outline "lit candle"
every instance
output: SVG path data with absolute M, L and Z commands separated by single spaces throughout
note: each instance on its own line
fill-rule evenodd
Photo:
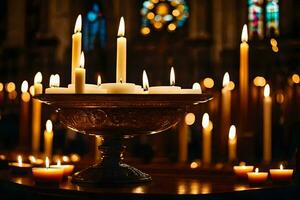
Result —
M 58 94 L 62 93 L 65 94 L 74 93 L 75 91 L 74 87 L 67 88 L 65 87 L 60 87 L 60 78 L 59 74 L 54 74 L 56 75 L 51 75 L 50 77 L 49 84 L 49 88 L 46 88 L 45 91 L 46 94 Z
M 28 163 L 23 163 L 22 157 L 23 156 L 19 155 L 17 157 L 17 162 L 8 163 L 11 168 L 13 173 L 22 174 L 26 173 L 31 169 L 32 165 Z
M 159 86 L 149 87 L 149 94 L 180 94 L 181 92 L 181 87 L 175 86 L 175 74 L 174 69 L 172 66 L 170 73 L 170 86 Z
M 74 33 L 72 36 L 72 62 L 71 79 L 71 83 L 74 84 L 75 84 L 75 69 L 79 67 L 80 65 L 80 60 L 82 37 L 81 31 L 82 23 L 82 19 L 81 15 L 78 15 L 75 25 L 74 29 Z
M 62 161 L 58 160 L 56 165 L 50 165 L 50 168 L 62 168 L 63 170 L 63 176 L 65 177 L 69 176 L 73 173 L 74 167 L 74 165 L 68 164 L 61 164 L 61 162 Z
M 259 172 L 259 168 L 257 168 L 256 167 L 255 172 L 248 172 L 247 174 L 249 183 L 254 184 L 261 184 L 267 181 L 268 175 L 268 173 L 266 172 Z
M 42 76 L 41 72 L 39 72 L 35 75 L 34 80 L 34 95 L 42 94 L 43 92 L 43 85 L 41 84 L 42 80 Z
M 45 183 L 58 183 L 62 180 L 64 171 L 64 169 L 60 167 L 50 168 L 49 158 L 47 156 L 45 162 L 46 167 L 36 167 L 32 168 L 32 173 L 34 178 L 36 182 Z
M 252 172 L 254 168 L 254 166 L 246 166 L 246 163 L 242 162 L 241 162 L 239 166 L 234 166 L 233 169 L 236 176 L 240 178 L 247 178 L 247 174 L 248 172 Z
M 267 84 L 264 89 L 263 111 L 263 161 L 267 163 L 271 162 L 272 156 L 272 112 L 272 100 L 270 96 L 270 88 L 269 84 Z
M 41 114 L 42 106 L 40 101 L 36 99 L 33 99 L 32 104 L 32 152 L 35 154 L 39 153 L 40 149 L 40 141 L 41 123 Z M 35 75 L 34 80 L 34 95 L 43 93 L 42 92 L 42 83 L 41 85 L 42 78 L 42 74 L 39 72 Z
M 195 82 L 192 87 L 192 89 L 183 89 L 181 90 L 182 94 L 201 94 L 202 92 L 202 90 L 200 84 L 197 82 Z
M 75 70 L 75 93 L 84 93 L 85 87 L 85 80 L 86 72 L 84 68 L 85 61 L 84 57 L 84 53 L 82 51 L 80 62 L 80 67 L 77 67 Z
M 116 82 L 119 83 L 126 83 L 126 44 L 127 42 L 125 36 L 124 38 L 125 32 L 125 24 L 124 19 L 125 18 L 121 17 L 118 30 L 117 46 L 117 50 L 116 71 Z
M 53 130 L 52 132 L 53 126 L 51 120 L 47 120 L 46 123 L 46 128 L 44 132 L 44 152 L 46 156 L 51 157 L 52 155 L 53 139 Z
M 102 83 L 101 75 L 99 74 L 97 78 L 97 86 L 100 87 Z
M 28 158 L 31 164 L 35 166 L 38 166 L 43 164 L 45 162 L 43 160 L 35 157 L 36 156 L 30 155 Z
M 26 80 L 22 82 L 21 89 L 22 94 L 21 95 L 21 104 L 20 123 L 20 134 L 19 143 L 21 148 L 27 148 L 27 147 L 29 144 L 29 107 L 30 95 L 28 92 L 28 83 Z
M 236 127 L 233 125 L 231 125 L 229 130 L 228 139 L 228 157 L 230 162 L 231 162 L 237 159 L 236 152 L 237 139 L 236 134 Z
M 240 45 L 240 108 L 241 120 L 241 124 L 242 130 L 244 130 L 247 122 L 248 102 L 248 78 L 249 74 L 248 63 L 248 57 L 249 45 L 247 44 L 248 38 L 248 36 L 247 25 L 244 25 L 243 28 L 241 38 L 242 43 Z
M 226 142 L 228 137 L 228 133 L 227 131 L 229 130 L 231 121 L 231 92 L 229 87 L 230 79 L 229 74 L 230 73 L 226 72 L 223 77 L 223 84 L 222 93 L 221 109 L 221 119 L 220 123 L 221 131 L 221 148 L 224 154 L 225 152 L 226 154 Z
M 202 143 L 203 143 L 202 148 L 203 146 L 202 155 L 203 162 L 205 165 L 209 165 L 211 162 L 211 137 L 213 126 L 212 122 L 209 120 L 209 116 L 208 113 L 204 113 L 203 117 L 202 118 L 202 124 L 203 130 L 202 128 L 203 133 L 203 137 L 202 135 L 203 140 Z
M 143 90 L 146 92 L 144 93 L 148 93 L 149 87 L 149 83 L 147 74 L 145 70 L 143 70 L 143 75 L 142 79 L 143 83 Z
M 293 174 L 293 169 L 284 169 L 282 164 L 281 164 L 279 169 L 270 169 L 270 173 L 272 180 L 272 181 L 277 182 L 288 182 L 292 180 Z

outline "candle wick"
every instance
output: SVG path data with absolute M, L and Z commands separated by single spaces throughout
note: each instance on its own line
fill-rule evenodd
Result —
M 120 81 L 121 85 L 123 83 L 122 79 L 121 77 Z

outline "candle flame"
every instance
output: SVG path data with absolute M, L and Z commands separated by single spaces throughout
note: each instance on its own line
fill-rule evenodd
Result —
M 61 167 L 61 162 L 58 158 L 57 162 L 57 166 L 60 167 Z
M 53 74 L 51 74 L 49 81 L 49 86 L 50 88 L 54 87 L 55 78 Z
M 31 162 L 32 163 L 36 163 L 36 159 L 32 154 L 31 156 L 30 154 L 29 159 Z
M 62 160 L 65 162 L 69 162 L 70 161 L 69 157 L 64 155 L 63 157 L 62 155 Z
M 42 73 L 41 72 L 37 72 L 34 78 L 34 83 L 36 84 L 37 83 L 41 83 L 42 81 Z
M 245 23 L 242 30 L 241 41 L 243 42 L 247 42 L 248 40 L 248 33 L 247 26 Z
M 82 19 L 81 14 L 79 14 L 76 20 L 74 29 L 74 33 L 81 32 L 82 26 Z
M 193 90 L 200 90 L 200 93 L 202 93 L 201 85 L 197 82 L 195 82 L 192 87 Z
M 85 63 L 85 59 L 84 52 L 81 52 L 80 63 L 80 67 L 83 68 L 84 68 Z
M 22 163 L 23 165 L 22 160 L 22 156 L 20 155 L 19 154 L 17 158 L 18 162 L 18 166 L 21 167 L 22 167 Z
M 230 81 L 229 73 L 227 72 L 226 72 L 223 77 L 223 87 L 227 87 Z
M 143 88 L 146 92 L 149 88 L 149 83 L 146 71 L 144 69 L 143 71 L 143 79 L 142 77 L 143 81 Z
M 207 128 L 209 125 L 209 117 L 208 113 L 204 113 L 202 119 L 202 126 L 203 128 Z
M 233 125 L 231 125 L 230 128 L 228 138 L 229 136 L 229 140 L 235 140 L 236 136 L 236 127 Z
M 268 97 L 270 94 L 270 88 L 269 84 L 266 84 L 264 88 L 264 97 Z
M 171 67 L 170 76 L 170 84 L 171 86 L 175 86 L 175 74 L 174 69 L 175 68 Z
M 25 80 L 24 80 L 21 85 L 21 89 L 22 93 L 24 93 L 28 91 L 28 82 Z
M 99 87 L 102 83 L 101 75 L 99 74 L 97 78 L 97 84 Z
M 283 166 L 284 165 L 280 164 L 280 170 L 283 170 Z
M 54 76 L 55 80 L 55 87 L 59 87 L 60 85 L 60 78 L 59 74 L 55 74 Z
M 119 35 L 117 36 L 122 37 L 125 35 L 125 24 L 124 19 L 122 16 L 119 23 L 118 34 Z
M 31 95 L 32 96 L 34 96 L 34 85 L 32 85 L 31 87 L 30 85 L 29 92 Z
M 50 164 L 49 162 L 49 158 L 47 157 L 46 156 L 45 163 L 46 168 L 49 168 Z
M 52 132 L 53 127 L 52 122 L 51 120 L 47 120 L 46 123 L 46 128 L 47 132 Z
M 266 85 L 266 81 L 264 77 L 258 76 L 254 78 L 253 82 L 255 86 L 260 87 L 264 87 Z
M 259 172 L 259 168 L 255 168 L 255 173 L 258 173 Z

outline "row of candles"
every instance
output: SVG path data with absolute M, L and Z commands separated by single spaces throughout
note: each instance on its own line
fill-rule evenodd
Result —
M 50 165 L 50 161 L 48 157 L 46 157 L 44 162 L 42 159 L 36 158 L 33 156 L 29 156 L 29 159 L 30 163 L 24 163 L 21 155 L 18 155 L 17 160 L 17 162 L 15 162 L 9 163 L 10 168 L 12 169 L 12 173 L 19 174 L 17 175 L 23 174 L 27 174 L 25 173 L 31 172 L 36 182 L 48 183 L 58 183 L 62 181 L 63 177 L 67 177 L 71 175 L 73 173 L 74 169 L 74 165 L 72 164 L 62 164 L 60 159 L 57 159 L 57 164 L 55 165 Z M 43 164 L 45 165 L 43 168 Z

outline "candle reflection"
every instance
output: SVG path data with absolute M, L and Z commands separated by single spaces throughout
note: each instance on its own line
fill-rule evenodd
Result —
M 179 181 L 177 186 L 178 194 L 186 194 L 187 190 L 185 182 L 181 181 Z
M 145 193 L 145 187 L 141 186 L 135 188 L 131 191 L 134 193 L 138 193 L 141 194 Z

